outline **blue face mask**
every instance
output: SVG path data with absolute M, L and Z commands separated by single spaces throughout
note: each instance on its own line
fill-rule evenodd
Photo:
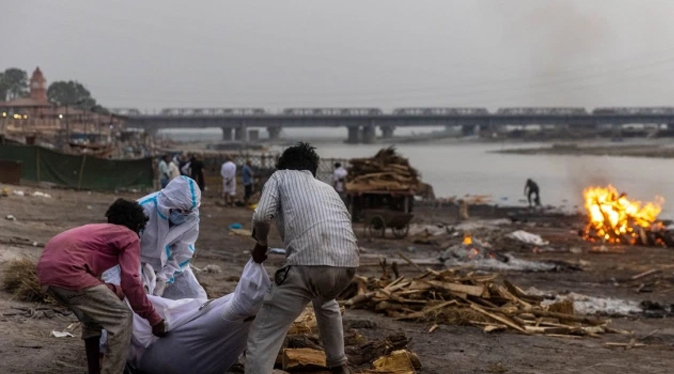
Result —
M 188 214 L 181 213 L 177 211 L 171 211 L 169 218 L 170 222 L 174 225 L 179 225 L 185 223 L 189 216 Z

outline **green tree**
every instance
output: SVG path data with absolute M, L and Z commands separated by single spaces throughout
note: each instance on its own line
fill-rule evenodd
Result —
M 83 85 L 76 81 L 55 81 L 48 86 L 47 95 L 50 101 L 60 105 L 67 105 L 77 107 L 83 109 L 90 109 L 97 106 L 96 100 L 92 97 L 90 92 Z
M 4 79 L 4 72 L 0 72 L 0 101 L 4 101 L 7 100 L 7 87 L 6 83 Z
M 0 99 L 9 100 L 28 96 L 29 91 L 28 89 L 29 85 L 26 71 L 16 68 L 8 68 L 2 74 L 0 78 Z

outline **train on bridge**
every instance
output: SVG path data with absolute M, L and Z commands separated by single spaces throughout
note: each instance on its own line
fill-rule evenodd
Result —
M 132 117 L 139 116 L 262 116 L 271 115 L 276 116 L 280 115 L 289 116 L 372 116 L 391 115 L 414 116 L 475 116 L 494 115 L 523 116 L 558 115 L 604 115 L 608 114 L 627 115 L 643 114 L 648 115 L 674 115 L 674 107 L 605 107 L 595 108 L 590 113 L 587 109 L 580 107 L 522 107 L 500 108 L 491 113 L 487 108 L 473 107 L 412 107 L 396 108 L 387 113 L 379 108 L 365 107 L 342 108 L 338 107 L 318 108 L 304 107 L 283 109 L 277 112 L 268 111 L 263 108 L 249 107 L 240 108 L 164 108 L 157 111 L 142 111 L 136 108 L 114 108 L 109 110 L 115 114 Z
M 112 109 L 113 113 L 126 117 L 127 124 L 131 127 L 142 128 L 149 132 L 167 128 L 199 128 L 218 127 L 222 129 L 224 140 L 246 140 L 248 128 L 266 128 L 271 139 L 279 138 L 282 128 L 293 127 L 311 128 L 316 127 L 347 127 L 349 143 L 369 143 L 374 141 L 378 129 L 383 138 L 392 137 L 395 127 L 431 127 L 460 128 L 464 134 L 474 134 L 485 129 L 494 134 L 500 132 L 507 126 L 538 126 L 592 130 L 607 127 L 618 128 L 627 124 L 643 124 L 666 125 L 674 131 L 674 107 L 600 107 L 590 111 L 581 107 L 515 107 L 501 108 L 491 111 L 483 107 L 402 107 L 387 111 L 372 107 L 338 107 L 316 108 L 306 107 L 286 108 L 279 111 L 271 111 L 257 107 L 242 107 L 238 108 L 165 108 L 157 111 L 143 112 L 135 108 Z

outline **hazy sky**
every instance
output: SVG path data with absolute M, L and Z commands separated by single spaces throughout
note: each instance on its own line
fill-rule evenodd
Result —
M 49 81 L 73 79 L 84 83 L 103 106 L 136 108 L 262 106 L 270 109 L 294 106 L 376 106 L 384 108 L 407 106 L 563 106 L 674 105 L 674 0 L 466 0 L 410 1 L 388 0 L 330 1 L 184 1 L 149 0 L 116 2 L 3 0 L 0 27 L 0 69 L 16 66 L 31 71 L 39 65 Z

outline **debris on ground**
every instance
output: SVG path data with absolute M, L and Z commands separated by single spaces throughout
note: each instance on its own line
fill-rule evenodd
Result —
M 244 236 L 252 237 L 252 231 L 247 229 L 234 229 L 230 228 L 230 234 Z
M 416 373 L 415 369 L 421 369 L 421 363 L 417 355 L 406 348 L 410 340 L 402 333 L 393 334 L 381 339 L 369 340 L 362 335 L 352 326 L 345 334 L 344 339 L 345 351 L 350 366 L 355 369 L 354 373 L 371 374 L 412 374 Z M 282 348 L 277 358 L 277 368 L 289 373 L 312 372 L 321 372 L 327 370 L 325 361 L 326 359 L 317 327 L 314 313 L 312 308 L 307 308 L 303 312 L 290 327 Z M 367 328 L 372 327 L 368 324 Z
M 540 235 L 533 234 L 522 230 L 518 230 L 507 235 L 508 238 L 514 239 L 526 244 L 531 244 L 541 246 L 545 246 L 549 245 L 549 242 L 542 239 Z
M 68 332 L 63 331 L 59 331 L 53 330 L 50 334 L 51 337 L 60 338 L 64 338 L 68 337 L 70 338 L 74 337 L 74 335 Z
M 30 258 L 22 258 L 10 261 L 7 266 L 4 272 L 3 283 L 4 290 L 14 295 L 15 298 L 22 301 L 35 302 L 43 302 L 52 303 L 51 298 L 45 293 L 44 293 L 37 277 L 36 262 Z
M 15 311 L 0 313 L 0 315 L 7 317 L 8 316 L 19 316 L 34 319 L 50 319 L 57 315 L 66 316 L 70 315 L 71 313 L 69 310 L 60 308 L 42 307 L 29 308 L 23 307 L 12 307 L 11 309 Z
M 7 220 L 12 221 L 16 221 L 16 217 L 12 215 L 7 215 L 6 218 Z
M 14 195 L 24 197 L 22 196 L 26 196 L 25 195 L 24 191 L 20 190 L 14 190 L 13 193 Z
M 373 158 L 361 158 L 351 159 L 347 177 L 346 190 L 350 192 L 367 191 L 405 191 L 416 190 L 420 183 L 419 174 L 415 169 L 410 166 L 409 161 L 396 153 L 395 147 L 381 149 Z
M 642 309 L 639 302 L 605 297 L 596 297 L 570 292 L 570 293 L 554 295 L 550 298 L 545 300 L 542 304 L 544 306 L 562 302 L 567 300 L 573 304 L 575 312 L 584 315 L 626 316 L 628 316 L 642 313 Z M 543 295 L 544 293 L 533 288 L 531 288 L 526 291 L 529 294 L 534 294 Z
M 408 279 L 402 276 L 394 280 L 358 277 L 354 279 L 355 287 L 349 287 L 350 294 L 341 295 L 346 300 L 341 303 L 348 308 L 364 308 L 381 313 L 398 320 L 477 326 L 488 332 L 507 330 L 528 334 L 534 334 L 572 336 L 596 336 L 601 333 L 618 331 L 608 327 L 608 321 L 599 318 L 577 315 L 574 310 L 572 302 L 564 301 L 566 308 L 560 308 L 557 303 L 546 306 L 541 305 L 545 297 L 528 294 L 505 279 L 502 284 L 497 283 L 498 274 L 478 274 L 470 273 L 463 275 L 452 269 L 440 272 L 429 270 L 419 277 Z
M 38 191 L 36 191 L 30 196 L 34 197 L 51 198 L 53 197 L 49 194 Z
M 511 254 L 498 252 L 488 243 L 467 235 L 464 239 L 462 243 L 451 246 L 444 251 L 440 256 L 439 260 L 449 267 L 458 267 L 485 270 L 494 271 L 523 271 L 538 272 L 561 271 L 573 271 L 582 270 L 579 266 L 563 261 L 532 261 L 519 259 Z
M 203 269 L 199 269 L 199 268 L 193 265 L 189 265 L 195 270 L 199 273 L 204 272 L 209 273 L 218 274 L 222 273 L 222 269 L 220 266 L 211 264 L 210 265 L 206 265 Z

